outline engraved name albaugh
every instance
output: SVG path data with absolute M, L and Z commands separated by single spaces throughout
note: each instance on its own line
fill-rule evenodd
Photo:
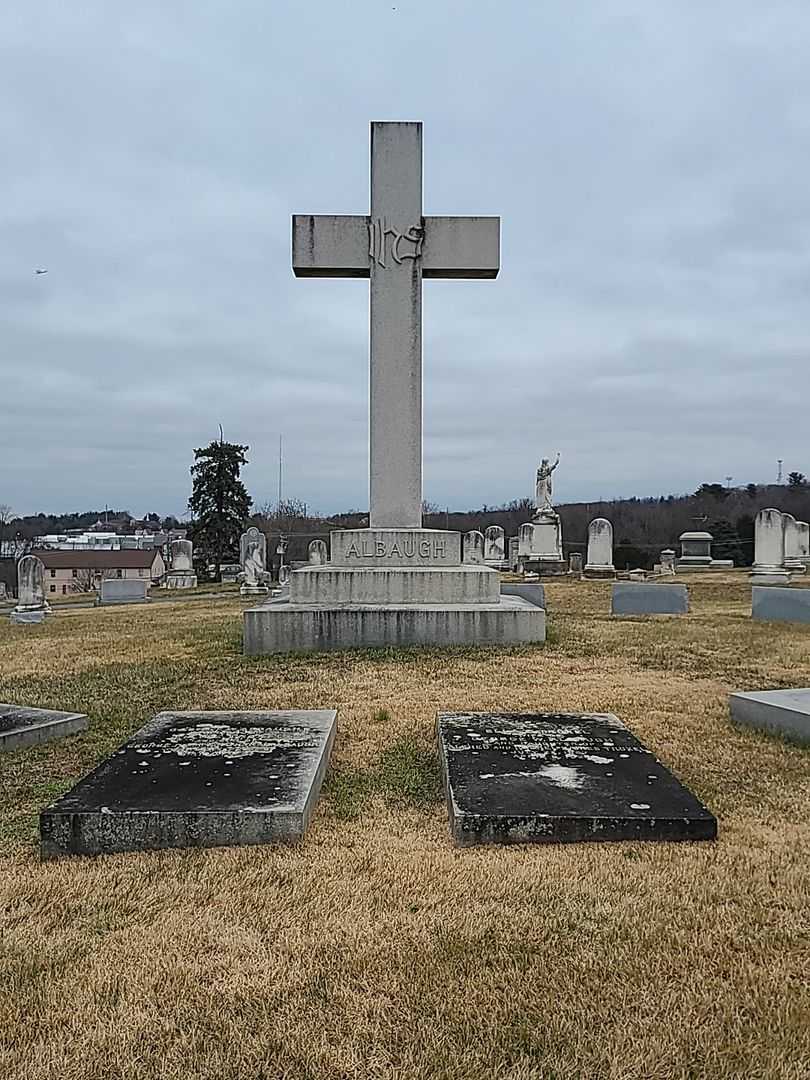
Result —
M 439 539 L 416 539 L 408 538 L 400 541 L 370 540 L 352 541 L 348 546 L 345 553 L 346 558 L 365 559 L 385 559 L 390 558 L 425 559 L 437 560 L 447 558 L 447 541 Z

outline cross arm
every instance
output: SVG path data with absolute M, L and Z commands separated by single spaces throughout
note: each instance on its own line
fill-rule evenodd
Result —
M 500 241 L 500 217 L 464 217 L 454 216 L 444 217 L 428 216 L 423 219 L 425 231 L 422 253 L 423 278 L 495 278 L 499 271 Z
M 300 277 L 314 276 L 333 277 L 368 277 L 370 273 L 368 220 L 367 216 L 351 215 L 292 215 L 292 263 L 295 276 Z

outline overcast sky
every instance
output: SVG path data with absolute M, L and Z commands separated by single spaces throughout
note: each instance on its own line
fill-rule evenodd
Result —
M 257 504 L 276 499 L 278 436 L 285 441 L 285 492 L 325 512 L 367 505 L 368 283 L 361 280 L 294 279 L 289 263 L 292 212 L 367 213 L 369 120 L 423 120 L 425 214 L 501 214 L 503 267 L 496 281 L 428 281 L 424 289 L 425 498 L 456 510 L 530 495 L 538 458 L 562 452 L 554 494 L 559 502 L 688 491 L 705 481 L 770 482 L 777 462 L 810 474 L 808 324 L 810 313 L 810 14 L 807 3 L 682 0 L 652 3 L 405 0 L 220 0 L 39 2 L 6 7 L 0 37 L 0 498 L 20 513 L 101 507 L 183 514 L 189 493 L 192 450 L 218 435 L 250 445 L 247 485 Z

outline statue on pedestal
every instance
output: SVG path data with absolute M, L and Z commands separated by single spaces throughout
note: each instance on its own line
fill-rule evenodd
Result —
M 549 465 L 549 459 L 542 459 L 541 463 L 536 472 L 535 501 L 535 518 L 546 515 L 549 511 L 553 512 L 552 497 L 553 488 L 551 476 L 561 460 L 559 452 L 553 465 Z

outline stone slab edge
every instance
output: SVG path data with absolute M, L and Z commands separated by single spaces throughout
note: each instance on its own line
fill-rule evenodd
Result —
M 734 724 L 768 734 L 776 734 L 789 740 L 810 746 L 810 711 L 804 713 L 795 707 L 787 704 L 783 705 L 777 702 L 764 700 L 749 693 L 736 693 L 730 695 L 729 700 L 731 719 Z
M 52 740 L 83 731 L 88 727 L 89 720 L 86 714 L 67 714 L 50 720 L 32 724 L 25 727 L 0 733 L 0 751 L 12 750 L 40 744 Z

